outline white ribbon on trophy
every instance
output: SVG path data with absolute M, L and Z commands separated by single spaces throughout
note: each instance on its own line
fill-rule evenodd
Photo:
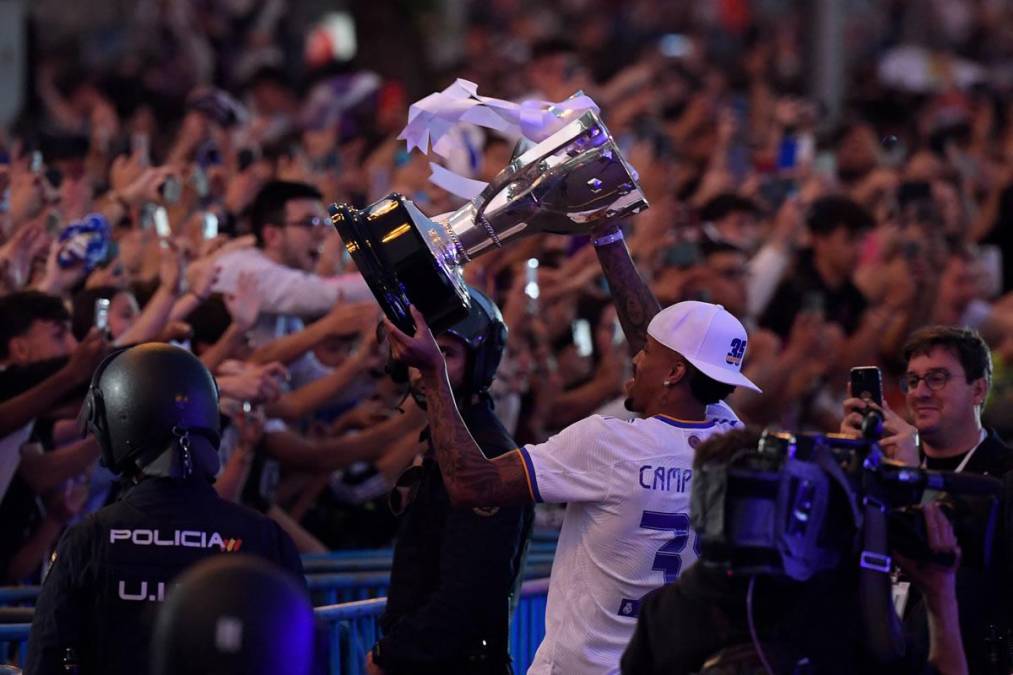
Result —
M 458 79 L 443 91 L 431 94 L 411 105 L 407 124 L 398 137 L 406 142 L 408 151 L 417 148 L 427 155 L 430 150 L 447 159 L 456 147 L 457 141 L 450 132 L 458 123 L 469 123 L 497 131 L 509 136 L 521 136 L 535 143 L 542 141 L 564 126 L 573 117 L 586 110 L 600 111 L 597 105 L 590 97 L 579 93 L 561 102 L 553 103 L 547 101 L 527 100 L 519 103 L 477 95 L 477 84 L 463 79 Z M 431 182 L 457 196 L 469 200 L 479 195 L 488 183 L 460 175 L 431 161 Z

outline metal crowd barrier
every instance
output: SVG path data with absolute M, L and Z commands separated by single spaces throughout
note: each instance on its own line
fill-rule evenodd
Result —
M 331 675 L 363 675 L 365 655 L 380 636 L 378 621 L 386 606 L 387 598 L 382 597 L 317 607 L 314 611 L 318 620 L 326 626 L 328 642 Z M 522 586 L 520 601 L 511 625 L 510 647 L 516 673 L 526 672 L 544 635 L 544 618 L 548 579 L 527 580 Z M 0 661 L 25 664 L 30 624 L 0 625 Z
M 361 673 L 363 654 L 377 639 L 376 619 L 384 610 L 389 583 L 389 572 L 392 560 L 392 548 L 338 551 L 321 554 L 307 554 L 302 557 L 311 594 L 319 617 L 329 625 L 331 645 L 331 673 L 346 675 Z M 550 531 L 536 531 L 529 546 L 524 578 L 531 580 L 524 583 L 518 608 L 512 624 L 511 647 L 517 673 L 525 672 L 544 632 L 545 590 L 549 573 L 555 550 L 557 533 Z M 30 624 L 15 608 L 29 608 L 34 605 L 42 587 L 25 585 L 21 586 L 0 587 L 0 609 L 11 608 L 8 612 L 0 611 L 0 662 L 24 663 Z
M 327 624 L 331 675 L 364 675 L 365 655 L 380 636 L 378 621 L 386 606 L 386 597 L 315 608 L 316 617 Z M 544 635 L 545 626 L 544 619 L 549 579 L 541 578 L 528 581 L 522 585 L 520 601 L 516 612 L 511 623 L 510 648 L 515 673 L 525 673 L 530 666 L 536 651 Z

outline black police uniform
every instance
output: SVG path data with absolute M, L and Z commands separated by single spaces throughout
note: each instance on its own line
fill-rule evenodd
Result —
M 79 660 L 81 675 L 92 673 L 134 675 L 148 672 L 150 638 L 155 616 L 174 578 L 189 566 L 208 557 L 236 552 L 252 554 L 274 561 L 303 581 L 301 561 L 291 539 L 272 521 L 248 509 L 220 498 L 206 479 L 194 476 L 188 479 L 147 478 L 129 490 L 121 500 L 93 514 L 64 534 L 37 603 L 30 639 L 26 675 L 60 673 L 67 648 L 74 649 Z
M 430 443 L 416 497 L 405 512 L 395 548 L 387 608 L 380 622 L 385 635 L 374 652 L 376 662 L 390 675 L 436 673 L 511 673 L 509 654 L 510 595 L 519 576 L 533 516 L 532 506 L 453 509 Z M 486 456 L 491 459 L 517 447 L 494 414 L 486 396 L 479 402 L 461 410 L 462 418 Z

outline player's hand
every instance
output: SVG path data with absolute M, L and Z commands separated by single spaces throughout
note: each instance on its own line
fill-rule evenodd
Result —
M 384 323 L 388 332 L 391 349 L 395 359 L 407 366 L 416 368 L 425 376 L 433 376 L 446 366 L 445 360 L 433 334 L 422 315 L 415 307 L 411 306 L 410 311 L 416 326 L 415 334 L 411 336 L 404 333 L 385 316 Z

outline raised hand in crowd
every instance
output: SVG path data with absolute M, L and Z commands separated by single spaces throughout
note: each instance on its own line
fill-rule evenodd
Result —
M 259 404 L 274 402 L 282 395 L 285 383 L 288 378 L 288 370 L 281 363 L 270 363 L 262 365 L 256 365 L 235 361 L 223 363 L 219 370 L 218 383 L 223 397 Z
M 255 325 L 260 314 L 261 298 L 259 291 L 259 286 L 256 275 L 251 272 L 244 272 L 239 275 L 239 280 L 235 292 L 224 294 L 225 303 L 234 325 L 241 331 L 246 332 Z

